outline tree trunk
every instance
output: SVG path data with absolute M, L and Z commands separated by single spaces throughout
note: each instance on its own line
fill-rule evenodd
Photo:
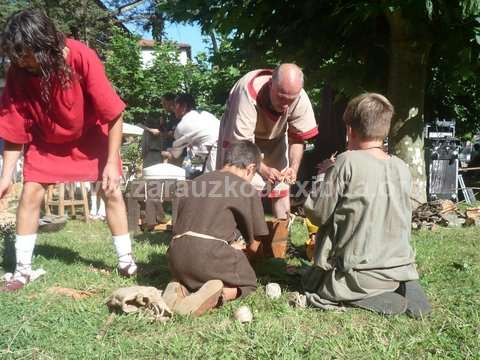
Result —
M 428 40 L 428 29 L 420 24 L 411 24 L 399 11 L 387 15 L 390 26 L 390 46 L 391 52 L 390 56 L 388 90 L 388 96 L 395 108 L 395 114 L 389 136 L 389 148 L 391 152 L 406 162 L 411 172 L 413 185 L 412 190 L 412 205 L 416 207 L 427 200 L 426 193 L 426 172 L 424 156 L 424 141 L 423 137 L 424 125 L 424 104 L 428 58 L 431 46 Z
M 215 54 L 218 53 L 219 50 L 215 32 L 216 31 L 212 30 L 208 32 L 211 40 L 213 53 Z

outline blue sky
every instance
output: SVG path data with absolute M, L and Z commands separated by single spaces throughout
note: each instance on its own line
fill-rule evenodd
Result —
M 210 40 L 206 37 L 202 36 L 199 25 L 185 24 L 171 23 L 167 23 L 165 29 L 165 35 L 167 39 L 176 41 L 178 42 L 190 44 L 192 48 L 192 55 L 193 59 L 199 52 L 207 52 L 210 45 Z

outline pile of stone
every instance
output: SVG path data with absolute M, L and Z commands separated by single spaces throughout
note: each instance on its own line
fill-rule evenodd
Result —
M 455 203 L 449 200 L 438 200 L 420 205 L 412 214 L 412 229 L 425 229 L 434 230 L 438 226 L 458 227 L 465 226 L 480 226 L 480 208 L 469 208 L 465 210 L 460 210 Z

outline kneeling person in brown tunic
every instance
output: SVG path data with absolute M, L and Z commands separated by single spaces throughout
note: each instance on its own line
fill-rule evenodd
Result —
M 190 314 L 196 316 L 224 301 L 246 296 L 256 289 L 256 276 L 245 254 L 256 252 L 259 242 L 254 240 L 255 236 L 268 234 L 268 229 L 265 222 L 263 208 L 257 192 L 250 182 L 256 171 L 261 160 L 261 155 L 256 145 L 246 140 L 231 145 L 226 154 L 224 167 L 220 170 L 203 175 L 190 182 L 178 195 L 178 214 L 174 224 L 172 241 L 168 251 L 169 266 L 174 280 L 167 287 L 164 294 L 164 299 L 169 307 L 176 313 L 184 315 Z

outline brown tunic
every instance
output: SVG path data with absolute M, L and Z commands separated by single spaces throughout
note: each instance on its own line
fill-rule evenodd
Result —
M 227 287 L 240 287 L 242 297 L 246 295 L 256 288 L 256 276 L 243 252 L 235 249 L 227 244 L 236 239 L 239 232 L 248 244 L 258 235 L 264 235 L 268 233 L 264 218 L 263 207 L 255 189 L 248 183 L 239 177 L 228 172 L 215 171 L 199 177 L 186 185 L 179 195 L 177 216 L 173 230 L 174 236 L 182 234 L 189 231 L 213 237 L 225 241 L 207 239 L 191 236 L 183 236 L 172 241 L 168 253 L 170 270 L 174 279 L 180 282 L 193 292 L 199 289 L 206 281 L 214 279 L 222 280 Z

